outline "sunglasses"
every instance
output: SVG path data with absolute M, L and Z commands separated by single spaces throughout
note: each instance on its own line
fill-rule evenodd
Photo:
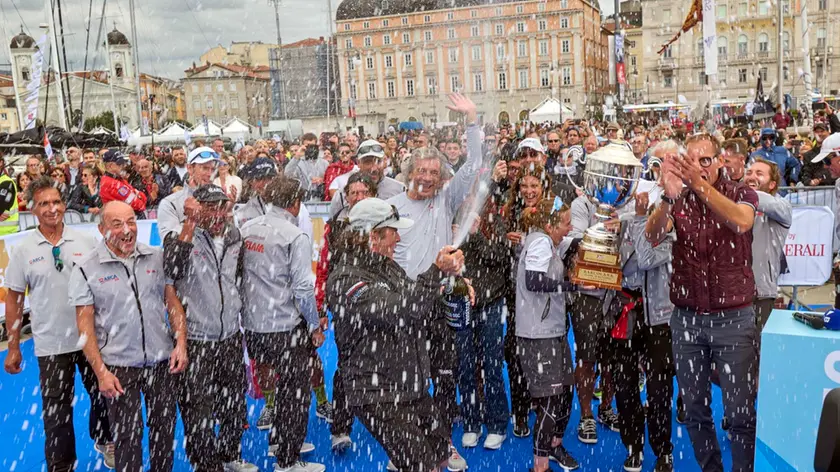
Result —
M 378 144 L 374 144 L 376 145 L 366 145 L 359 148 L 358 153 L 359 155 L 363 155 L 371 152 L 376 153 L 380 153 L 384 152 L 384 150 L 382 146 Z
M 765 141 L 770 140 L 770 141 L 775 140 L 775 137 L 767 135 L 761 137 L 761 140 Z
M 340 150 L 340 155 L 348 155 L 352 154 L 352 151 L 348 150 L 342 150 L 341 152 Z
M 520 156 L 526 158 L 534 158 L 539 157 L 541 153 L 538 151 L 531 149 L 526 149 L 528 150 L 524 150 L 519 153 Z
M 558 139 L 549 139 L 548 142 L 551 143 L 559 143 L 562 142 Z
M 374 225 L 371 229 L 377 229 L 381 225 L 393 220 L 398 222 L 400 220 L 400 216 L 397 208 L 393 205 L 391 205 L 392 212 L 388 217 Z
M 60 256 L 61 250 L 59 246 L 52 246 L 52 255 L 54 259 L 54 266 L 59 272 L 63 272 L 64 265 L 63 261 Z

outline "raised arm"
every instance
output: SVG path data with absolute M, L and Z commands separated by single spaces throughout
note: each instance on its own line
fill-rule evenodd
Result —
M 779 197 L 760 191 L 755 191 L 758 197 L 758 201 L 757 210 L 764 213 L 769 218 L 777 222 L 782 226 L 786 228 L 790 227 L 792 223 L 792 207 L 789 201 Z
M 477 122 L 476 106 L 470 99 L 460 94 L 451 94 L 449 98 L 452 104 L 447 107 L 453 111 L 459 112 L 465 115 L 467 143 L 467 160 L 454 176 L 445 191 L 450 210 L 454 213 L 466 198 L 473 184 L 482 160 L 482 146 L 480 132 Z

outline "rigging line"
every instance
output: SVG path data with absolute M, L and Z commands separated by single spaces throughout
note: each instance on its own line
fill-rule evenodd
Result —
M 18 15 L 21 21 L 21 25 L 24 30 L 27 34 L 31 36 L 31 34 L 28 27 L 21 14 L 14 0 L 10 0 L 10 2 L 14 8 Z
M 184 2 L 187 6 L 189 10 L 194 21 L 198 27 L 199 31 L 202 35 L 207 43 L 209 48 L 213 47 L 211 42 L 209 40 L 205 34 L 193 11 L 193 9 L 190 5 L 188 0 L 183 0 Z
M 59 37 L 61 40 L 61 46 L 60 44 L 62 55 L 64 68 L 64 72 L 68 74 L 70 73 L 67 61 L 66 46 L 64 35 L 64 27 L 61 0 L 56 0 L 57 4 L 59 24 Z M 70 77 L 68 76 L 66 87 L 66 112 L 69 119 L 70 125 L 68 125 L 68 132 L 72 127 L 72 118 L 73 114 L 72 99 L 70 87 Z M 60 83 L 62 87 L 64 87 L 64 83 L 62 80 Z
M 92 16 L 93 0 L 89 0 L 89 10 L 85 28 L 86 30 L 86 35 L 85 52 L 83 66 L 83 71 L 87 71 L 87 66 L 89 50 L 90 26 Z M 80 131 L 83 130 L 84 118 L 84 110 L 85 90 L 87 81 L 86 79 L 82 81 L 82 91 L 80 101 L 81 101 L 80 108 L 81 113 L 79 127 Z

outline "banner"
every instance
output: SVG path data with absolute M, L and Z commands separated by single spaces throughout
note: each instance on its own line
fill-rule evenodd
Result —
M 703 8 L 702 13 L 703 23 L 702 27 L 703 31 L 705 74 L 708 76 L 714 76 L 717 72 L 718 67 L 717 46 L 715 0 L 703 0 Z
M 834 213 L 829 207 L 793 207 L 793 221 L 785 245 L 783 253 L 787 261 L 788 271 L 780 275 L 778 283 L 781 286 L 820 286 L 826 283 L 832 274 L 832 247 L 834 235 Z
M 43 48 L 47 41 L 47 35 L 43 34 L 36 44 L 36 50 L 31 57 L 30 78 L 29 82 L 23 85 L 26 89 L 26 96 L 21 98 L 23 105 L 21 109 L 24 116 L 24 130 L 35 128 L 37 119 L 38 111 L 39 93 L 41 85 L 41 79 L 44 60 L 43 59 Z
M 624 34 L 621 30 L 615 33 L 615 63 L 617 79 L 618 83 L 623 85 L 626 84 L 625 66 L 624 59 Z

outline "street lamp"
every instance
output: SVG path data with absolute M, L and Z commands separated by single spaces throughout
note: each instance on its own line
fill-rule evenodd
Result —
M 638 84 L 638 79 L 639 73 L 636 65 L 634 63 L 633 70 L 631 73 L 633 75 L 634 79 L 634 102 L 639 105 L 638 100 L 639 93 Z

